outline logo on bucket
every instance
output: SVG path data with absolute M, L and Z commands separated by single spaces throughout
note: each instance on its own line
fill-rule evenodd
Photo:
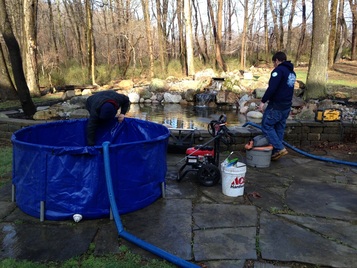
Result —
M 244 187 L 244 177 L 239 177 L 241 178 L 236 177 L 232 182 L 230 188 L 239 188 Z

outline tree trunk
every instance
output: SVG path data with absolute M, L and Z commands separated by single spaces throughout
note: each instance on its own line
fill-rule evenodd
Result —
M 232 0 L 228 0 L 227 21 L 227 26 L 226 28 L 228 29 L 227 34 L 227 47 L 230 52 L 232 49 L 232 17 L 234 14 L 235 6 L 236 5 L 232 4 Z
M 221 41 L 220 36 L 222 35 L 217 32 L 223 30 L 216 27 L 223 24 L 219 23 L 216 24 L 213 10 L 210 0 L 207 0 L 207 5 L 209 13 L 211 19 L 213 34 L 214 36 L 215 46 L 216 66 L 224 71 L 227 71 L 227 67 L 225 62 L 223 58 L 222 59 L 221 48 Z M 218 21 L 222 21 L 222 12 L 223 0 L 218 0 L 218 9 L 217 13 Z
M 269 52 L 270 51 L 269 46 L 269 37 L 268 22 L 267 18 L 268 8 L 268 0 L 264 0 L 264 31 L 265 49 L 265 60 L 266 62 L 270 61 Z
M 61 9 L 60 0 L 57 0 L 57 1 L 56 5 L 58 14 L 57 15 L 58 25 L 56 25 L 58 28 L 58 35 L 59 45 L 60 43 L 62 48 L 64 46 L 63 50 L 65 51 L 65 55 L 60 55 L 62 56 L 66 56 L 64 57 L 69 58 L 70 53 L 70 49 L 68 48 L 68 44 L 67 39 L 64 32 L 63 18 L 62 18 L 64 14 L 61 11 Z M 56 34 L 55 32 L 54 35 Z
M 10 58 L 14 80 L 21 105 L 25 114 L 26 115 L 31 117 L 36 113 L 36 108 L 31 98 L 30 92 L 26 81 L 22 64 L 22 59 L 19 45 L 13 33 L 9 19 L 6 11 L 5 0 L 0 0 L 0 30 L 3 37 L 10 56 Z
M 255 62 L 259 59 L 258 53 L 259 55 L 258 50 L 261 48 L 258 44 L 259 40 L 255 40 L 255 37 L 256 33 L 254 30 L 253 26 L 255 25 L 256 21 L 255 21 L 257 13 L 258 13 L 257 8 L 257 4 L 258 0 L 254 0 L 250 2 L 250 7 L 249 9 L 251 10 L 248 16 L 247 40 L 246 45 L 246 56 L 245 56 L 247 62 L 247 54 L 248 55 L 249 55 L 250 60 L 249 64 L 253 64 L 254 66 Z M 247 44 L 250 43 L 249 47 Z
M 38 4 L 37 0 L 24 0 L 23 4 L 24 24 L 24 36 L 23 49 L 25 50 L 24 54 L 25 60 L 25 67 L 26 79 L 30 92 L 32 96 L 39 96 L 41 95 L 39 87 L 38 67 L 37 60 L 37 28 L 36 24 L 37 18 L 37 8 Z
M 162 26 L 163 20 L 162 12 L 161 9 L 161 5 L 162 7 L 160 0 L 156 0 L 157 21 L 158 31 L 158 41 L 159 51 L 159 55 L 161 66 L 161 71 L 166 74 L 167 73 L 166 60 L 166 54 L 165 56 L 166 50 L 166 39 L 163 24 Z
M 187 62 L 186 51 L 185 38 L 183 26 L 183 0 L 178 0 L 177 3 L 177 15 L 178 19 L 179 37 L 179 57 L 181 65 L 181 68 L 182 74 L 187 74 Z
M 49 16 L 50 30 L 50 34 L 52 38 L 55 51 L 56 65 L 59 66 L 59 55 L 57 41 L 56 33 L 55 28 L 53 16 L 53 11 L 52 7 L 51 0 L 47 0 L 47 2 L 49 9 Z
M 191 11 L 190 0 L 184 0 L 184 11 L 186 40 L 186 48 L 187 54 L 186 52 L 187 62 L 187 74 L 185 75 L 193 76 L 195 73 L 194 62 L 193 47 L 192 32 Z
M 347 40 L 347 27 L 346 22 L 344 16 L 344 0 L 340 0 L 339 8 L 338 23 L 338 28 L 336 36 L 336 45 L 337 49 L 334 62 L 335 61 L 336 62 L 341 58 L 344 45 Z
M 274 6 L 272 0 L 269 0 L 270 11 L 271 11 L 273 22 L 274 27 L 273 30 L 274 37 L 276 44 L 276 50 L 281 50 L 280 44 L 279 39 L 280 41 L 279 29 L 278 24 L 278 20 L 277 15 L 274 9 Z
M 357 0 L 349 0 L 350 6 L 350 8 L 352 12 L 352 36 L 351 53 L 351 59 L 353 60 L 357 60 Z
M 0 103 L 1 101 L 12 100 L 18 100 L 18 96 L 14 85 L 11 79 L 11 75 L 5 60 L 5 52 L 4 54 L 5 47 L 3 50 L 3 45 L 4 44 L 0 43 L 0 79 L 1 83 L 0 96 Z
M 297 52 L 295 56 L 295 64 L 298 65 L 300 57 L 301 54 L 303 50 L 305 37 L 306 31 L 307 18 L 306 13 L 306 5 L 305 0 L 302 0 L 302 13 L 301 15 L 302 19 L 300 36 L 298 45 L 297 50 Z
M 305 99 L 318 99 L 326 96 L 326 87 L 328 71 L 328 50 L 329 28 L 325 26 L 329 24 L 329 13 L 328 9 L 329 0 L 321 0 L 313 2 L 313 24 L 312 41 L 311 54 L 308 72 L 307 77 L 306 89 L 304 96 Z
M 82 47 L 82 36 L 81 27 L 82 25 L 82 28 L 85 23 L 83 21 L 83 15 L 81 11 L 78 15 L 74 10 L 75 3 L 68 4 L 66 0 L 63 2 L 67 15 L 66 17 L 69 21 L 70 28 L 75 39 L 75 43 L 77 48 L 77 54 L 75 55 L 73 54 L 72 57 L 78 59 L 82 66 L 86 66 L 86 62 Z M 74 53 L 73 49 L 72 53 Z
M 153 78 L 154 76 L 154 63 L 153 48 L 152 43 L 153 45 L 152 39 L 150 23 L 150 19 L 149 8 L 148 0 L 141 0 L 143 11 L 145 24 L 146 36 L 148 46 L 149 54 L 149 74 L 150 78 Z
M 331 0 L 330 17 L 330 23 L 331 27 L 330 31 L 329 44 L 328 64 L 328 66 L 330 70 L 333 66 L 335 57 L 335 52 L 336 34 L 337 12 L 338 0 Z
M 296 4 L 297 0 L 292 0 L 291 7 L 291 9 L 288 22 L 287 42 L 286 43 L 286 50 L 289 54 L 291 52 L 292 34 L 292 25 L 295 14 L 295 12 Z
M 284 10 L 282 0 L 280 0 L 279 5 L 279 34 L 278 45 L 278 49 L 279 51 L 284 50 L 284 23 L 283 25 L 284 13 L 285 13 Z
M 206 64 L 208 60 L 207 49 L 207 43 L 204 32 L 203 31 L 203 25 L 201 15 L 200 18 L 200 23 L 202 31 L 202 37 L 204 45 L 203 45 L 206 50 L 203 49 L 199 41 L 198 27 L 199 25 L 198 17 L 200 14 L 199 6 L 195 0 L 192 0 L 192 5 L 195 11 L 194 15 L 195 23 L 194 22 L 195 28 L 195 43 L 199 54 L 202 58 L 204 66 Z
M 248 0 L 245 0 L 244 3 L 243 9 L 244 9 L 243 29 L 242 35 L 241 48 L 241 55 L 240 68 L 243 70 L 245 70 L 246 64 L 246 54 L 247 36 L 248 24 L 249 20 L 248 11 Z
M 86 14 L 86 29 L 87 35 L 86 33 L 87 40 L 87 44 L 86 42 L 87 47 L 87 51 L 88 69 L 88 75 L 91 81 L 92 85 L 96 85 L 95 76 L 95 54 L 94 43 L 93 28 L 93 24 L 92 5 L 91 0 L 86 0 L 85 2 Z

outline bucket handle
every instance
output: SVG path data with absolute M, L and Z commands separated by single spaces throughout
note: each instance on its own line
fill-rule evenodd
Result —
M 241 162 L 245 164 L 247 164 L 246 161 L 246 160 L 242 155 L 241 153 L 237 152 L 231 151 L 229 155 L 227 156 L 223 162 L 227 160 L 227 162 L 231 161 L 229 159 L 233 153 L 238 154 L 239 158 L 238 156 L 238 160 L 228 164 L 227 167 L 235 165 L 237 162 Z M 242 161 L 239 161 L 239 159 L 242 159 Z

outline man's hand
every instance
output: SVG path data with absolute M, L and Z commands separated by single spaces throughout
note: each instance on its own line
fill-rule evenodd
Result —
M 125 116 L 124 114 L 119 114 L 118 117 L 118 122 L 120 123 L 124 120 Z
M 264 110 L 264 105 L 266 105 L 262 102 L 261 102 L 258 109 L 259 109 L 259 111 L 263 112 Z

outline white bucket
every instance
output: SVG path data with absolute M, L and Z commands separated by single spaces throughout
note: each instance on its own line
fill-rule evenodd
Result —
M 238 162 L 233 166 L 227 167 L 227 165 L 221 165 L 222 179 L 222 192 L 226 195 L 232 197 L 242 196 L 244 193 L 244 184 L 245 180 L 246 166 L 244 163 Z
M 223 173 L 223 171 L 226 165 L 228 165 L 228 163 L 229 163 L 227 159 L 226 160 L 222 162 L 220 166 L 220 171 L 222 175 Z

